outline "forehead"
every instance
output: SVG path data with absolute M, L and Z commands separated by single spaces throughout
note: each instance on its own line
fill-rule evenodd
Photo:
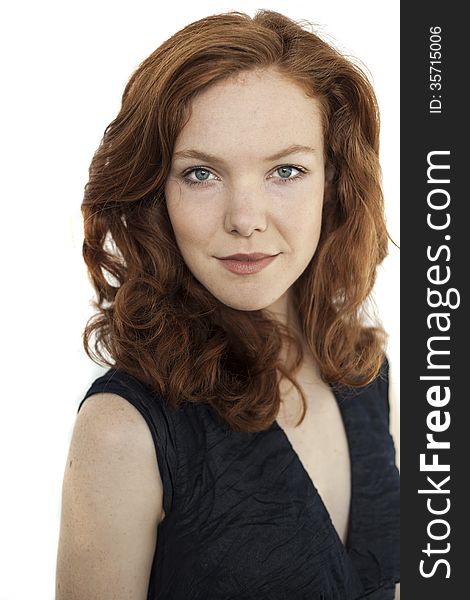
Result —
M 266 69 L 261 71 L 243 72 L 234 77 L 217 82 L 196 96 L 191 102 L 189 119 L 176 140 L 175 151 L 197 146 L 201 149 L 220 154 L 233 153 L 236 155 L 255 156 L 262 151 L 264 156 L 270 149 L 293 144 L 312 146 L 322 150 L 323 139 L 321 106 L 318 100 L 307 95 L 302 88 L 274 70 Z

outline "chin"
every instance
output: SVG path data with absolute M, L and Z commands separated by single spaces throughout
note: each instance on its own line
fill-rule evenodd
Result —
M 260 310 L 266 308 L 265 304 L 259 303 L 258 304 L 254 303 L 239 303 L 235 302 L 231 303 L 222 301 L 223 303 L 224 304 L 234 309 L 242 311 L 247 311 L 245 312 Z
M 273 301 L 271 298 L 254 298 L 244 299 L 239 297 L 235 298 L 229 298 L 225 297 L 217 296 L 217 299 L 222 303 L 234 309 L 242 311 L 253 311 L 265 309 L 272 305 Z

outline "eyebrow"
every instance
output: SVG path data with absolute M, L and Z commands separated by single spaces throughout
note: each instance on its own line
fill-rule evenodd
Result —
M 187 158 L 200 160 L 204 162 L 209 162 L 215 164 L 223 164 L 224 160 L 214 155 L 195 149 L 187 149 L 173 153 L 173 158 Z M 293 144 L 263 159 L 267 162 L 271 162 L 295 153 L 316 153 L 315 149 L 309 146 Z

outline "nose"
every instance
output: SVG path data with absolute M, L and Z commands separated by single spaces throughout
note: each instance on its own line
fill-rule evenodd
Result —
M 269 200 L 265 191 L 256 186 L 243 185 L 245 186 L 231 189 L 227 203 L 224 226 L 226 231 L 231 234 L 238 234 L 245 237 L 249 237 L 254 231 L 265 231 L 267 227 L 268 223 Z

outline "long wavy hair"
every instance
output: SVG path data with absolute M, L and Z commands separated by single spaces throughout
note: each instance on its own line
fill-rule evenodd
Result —
M 294 385 L 303 400 L 302 422 L 307 402 L 294 376 L 304 357 L 302 344 L 306 344 L 318 365 L 323 380 L 333 385 L 358 387 L 369 383 L 378 375 L 384 356 L 385 334 L 377 322 L 367 323 L 365 308 L 376 277 L 376 269 L 387 253 L 388 236 L 385 224 L 379 160 L 379 115 L 374 91 L 362 70 L 315 34 L 308 23 L 297 23 L 274 11 L 259 10 L 254 17 L 235 11 L 200 19 L 173 35 L 140 64 L 126 84 L 118 116 L 108 125 L 91 163 L 82 206 L 84 221 L 83 255 L 96 293 L 95 312 L 84 330 L 84 345 L 89 357 L 99 364 L 123 369 L 147 384 L 175 408 L 182 402 L 207 403 L 232 430 L 256 432 L 268 428 L 275 420 L 281 401 L 279 382 L 284 377 Z M 320 101 L 323 113 L 325 157 L 332 175 L 323 210 L 321 236 L 313 259 L 291 289 L 302 336 L 260 311 L 240 311 L 224 305 L 197 281 L 185 264 L 177 246 L 166 206 L 164 188 L 170 169 L 175 140 L 189 118 L 192 97 L 213 84 L 244 70 L 273 68 Z M 288 369 L 279 356 L 285 343 L 294 349 L 295 360 Z

